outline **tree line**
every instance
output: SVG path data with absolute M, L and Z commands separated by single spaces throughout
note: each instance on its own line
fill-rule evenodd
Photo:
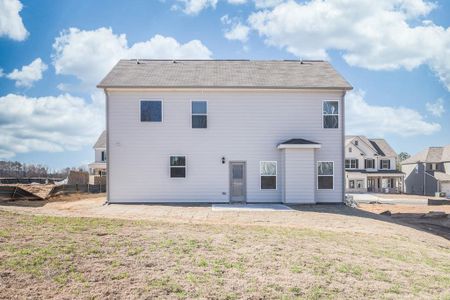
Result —
M 80 171 L 85 171 L 85 168 L 81 167 L 69 167 L 58 170 L 50 170 L 47 165 L 37 164 L 27 164 L 16 161 L 0 161 L 0 177 L 28 178 L 33 178 L 37 177 L 46 178 L 66 178 L 71 170 Z

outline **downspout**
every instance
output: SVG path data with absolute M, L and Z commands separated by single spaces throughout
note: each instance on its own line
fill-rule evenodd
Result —
M 107 198 L 105 204 L 107 205 L 109 204 L 110 194 L 110 187 L 109 189 L 110 183 L 110 158 L 111 160 L 110 151 L 110 141 L 109 136 L 110 132 L 109 123 L 109 100 L 108 102 L 109 97 L 106 88 L 104 88 L 105 98 L 105 111 L 106 119 L 105 117 L 106 123 L 106 158 L 107 156 L 106 163 L 107 177 L 106 184 L 106 188 Z
M 344 90 L 342 95 L 340 108 L 341 110 L 341 123 L 342 129 L 341 133 L 342 137 L 342 147 L 340 147 L 342 152 L 341 157 L 342 178 L 342 185 L 341 183 L 342 189 L 342 200 L 344 204 L 345 202 L 345 196 L 346 198 L 345 189 L 346 182 L 345 175 L 345 168 L 344 164 L 345 160 L 345 149 L 344 151 L 345 145 L 345 99 L 346 91 Z

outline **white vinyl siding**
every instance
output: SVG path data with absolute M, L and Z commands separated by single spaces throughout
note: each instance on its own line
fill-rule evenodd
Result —
M 279 143 L 294 138 L 301 137 L 321 144 L 321 148 L 313 151 L 311 157 L 311 171 L 301 173 L 301 177 L 293 178 L 299 182 L 312 182 L 313 196 L 317 202 L 343 202 L 343 141 L 342 126 L 334 130 L 323 130 L 321 121 L 323 99 L 342 101 L 342 91 L 253 91 L 249 90 L 231 91 L 180 91 L 146 90 L 138 91 L 110 90 L 108 94 L 109 166 L 109 190 L 111 202 L 229 202 L 229 161 L 245 161 L 247 169 L 247 202 L 282 202 L 281 187 L 274 190 L 260 190 L 260 162 L 262 158 L 269 161 L 277 161 L 277 187 L 283 186 L 282 151 L 276 148 Z M 163 99 L 163 122 L 150 124 L 136 121 L 139 111 L 139 99 Z M 318 161 L 335 161 L 334 172 L 334 190 L 315 190 L 316 177 L 314 163 Z M 191 125 L 191 99 L 208 99 L 208 129 L 204 130 L 192 130 Z M 188 158 L 188 176 L 183 180 L 173 180 L 169 175 L 168 156 L 180 153 Z M 222 165 L 222 156 L 226 162 Z

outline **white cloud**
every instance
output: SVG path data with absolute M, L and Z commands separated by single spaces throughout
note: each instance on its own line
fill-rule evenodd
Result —
M 401 136 L 406 136 L 429 135 L 437 132 L 441 130 L 441 126 L 437 123 L 431 122 L 427 122 L 421 114 L 413 109 L 401 107 L 379 106 L 369 104 L 364 98 L 365 94 L 363 91 L 352 91 L 346 95 L 346 130 L 348 134 L 358 134 L 371 136 L 376 135 L 383 136 L 387 134 L 395 134 Z
M 0 36 L 6 36 L 14 40 L 21 41 L 27 39 L 28 33 L 19 14 L 23 7 L 20 1 L 16 0 L 0 0 Z
M 7 79 L 16 80 L 15 85 L 18 87 L 30 87 L 37 81 L 41 80 L 43 76 L 42 77 L 43 72 L 47 70 L 47 65 L 40 59 L 42 58 L 38 58 L 28 65 L 22 67 L 21 70 L 15 69 L 5 77 L 9 78 Z
M 434 116 L 440 117 L 445 113 L 444 102 L 442 98 L 438 98 L 434 103 L 430 102 L 428 102 L 426 103 L 426 107 L 427 111 L 431 113 Z
M 228 3 L 236 5 L 243 4 L 244 4 L 248 1 L 246 0 L 227 0 Z
M 239 21 L 236 18 L 232 19 L 227 15 L 223 15 L 220 20 L 223 24 L 228 25 L 231 27 L 227 29 L 226 29 L 224 35 L 226 39 L 231 40 L 237 40 L 243 42 L 243 43 L 247 41 L 250 29 L 248 26 L 244 25 Z
M 313 0 L 302 3 L 291 1 L 279 4 L 271 9 L 257 12 L 250 15 L 249 22 L 251 27 L 264 37 L 267 44 L 282 48 L 295 55 L 304 58 L 327 59 L 329 50 L 337 50 L 343 52 L 343 57 L 348 64 L 374 70 L 392 70 L 402 68 L 409 70 L 413 69 L 423 64 L 427 64 L 450 91 L 450 33 L 450 29 L 439 26 L 428 20 L 422 20 L 437 6 L 433 3 L 425 0 L 331 0 L 325 1 Z
M 126 35 L 122 34 L 118 35 L 114 34 L 111 28 L 100 28 L 95 30 L 87 31 L 75 28 L 71 28 L 62 32 L 56 39 L 53 45 L 54 52 L 52 56 L 56 72 L 58 74 L 72 75 L 77 77 L 81 81 L 83 85 L 89 89 L 94 89 L 96 85 L 118 61 L 119 59 L 132 58 L 152 58 L 156 59 L 171 58 L 175 58 L 180 59 L 185 58 L 196 59 L 211 58 L 212 52 L 198 40 L 192 40 L 184 44 L 181 44 L 173 38 L 156 35 L 148 41 L 136 43 L 128 48 Z
M 217 4 L 218 0 L 176 0 L 179 2 L 183 5 L 183 9 L 182 7 L 183 12 L 189 15 L 196 15 L 200 13 L 203 10 L 209 7 L 215 8 Z M 179 8 L 177 5 L 172 6 L 172 8 L 176 10 Z
M 0 158 L 10 158 L 19 153 L 25 153 L 33 151 L 58 152 L 68 150 L 78 150 L 84 146 L 92 144 L 104 127 L 104 99 L 96 93 L 89 104 L 84 99 L 65 94 L 54 97 L 43 97 L 35 98 L 14 94 L 9 94 L 0 98 L 0 132 Z
M 258 8 L 268 8 L 273 7 L 281 3 L 287 1 L 285 0 L 254 0 L 255 6 Z

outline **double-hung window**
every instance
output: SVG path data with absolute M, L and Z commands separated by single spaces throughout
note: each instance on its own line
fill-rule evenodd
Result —
M 205 101 L 192 101 L 192 128 L 207 128 L 207 102 Z
M 330 161 L 318 162 L 318 167 L 317 171 L 318 177 L 318 189 L 322 190 L 329 190 L 333 189 L 334 185 L 333 181 L 334 169 L 334 162 Z
M 348 169 L 358 169 L 359 167 L 359 160 L 357 159 L 346 159 L 345 162 L 345 168 Z
M 323 101 L 323 128 L 339 128 L 339 102 L 337 101 Z
M 261 189 L 264 190 L 275 190 L 277 187 L 277 162 L 275 161 L 261 161 L 260 164 L 260 173 Z
M 373 159 L 365 159 L 365 168 L 368 169 L 374 169 L 375 167 L 375 160 Z
M 160 100 L 141 100 L 140 105 L 140 118 L 141 122 L 162 122 L 162 101 Z
M 185 178 L 186 176 L 186 157 L 184 156 L 170 156 L 170 177 L 173 178 Z
M 384 160 L 380 160 L 380 169 L 390 169 L 390 160 L 388 160 L 382 159 Z

